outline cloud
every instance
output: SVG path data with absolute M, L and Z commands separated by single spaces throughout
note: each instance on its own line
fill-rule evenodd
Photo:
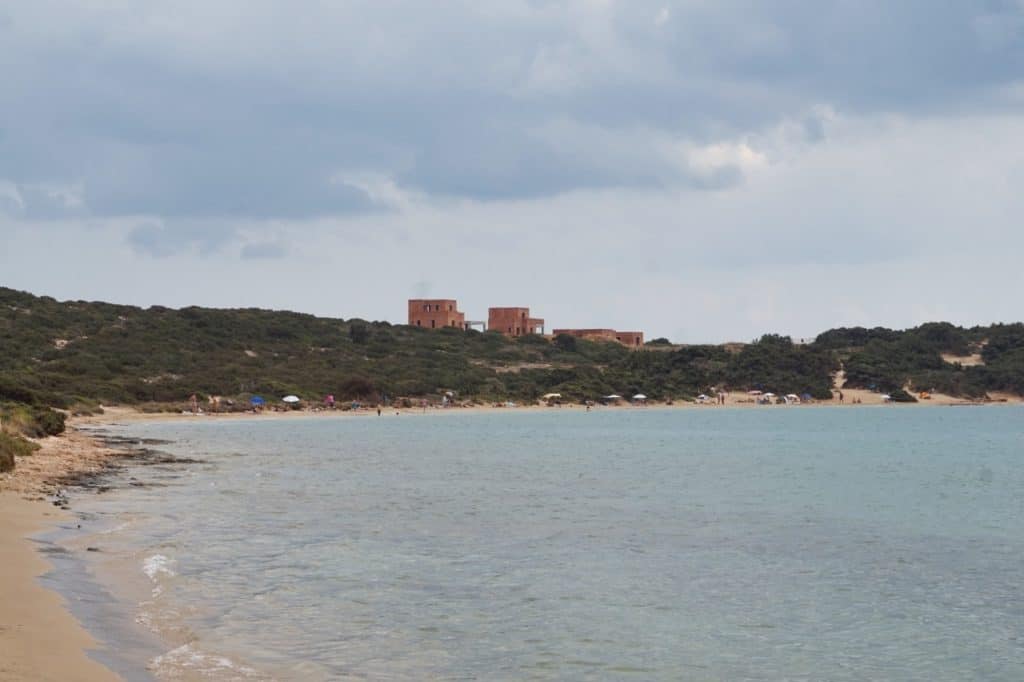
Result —
M 0 180 L 0 214 L 16 217 L 35 219 L 55 218 L 82 215 L 84 210 L 83 190 L 81 186 L 52 184 L 48 183 L 22 184 Z
M 24 214 L 26 203 L 24 197 L 16 184 L 8 182 L 0 182 L 0 215 L 7 215 L 11 216 Z
M 744 180 L 743 163 L 718 164 L 711 171 L 666 162 L 663 144 L 647 144 L 637 133 L 692 149 L 716 149 L 755 136 L 822 106 L 853 115 L 899 112 L 923 116 L 960 114 L 966 108 L 1011 106 L 1005 95 L 1024 71 L 1021 6 L 1008 0 L 985 3 L 869 0 L 863 3 L 530 2 L 513 0 L 485 5 L 357 2 L 295 9 L 287 3 L 183 2 L 174 8 L 43 0 L 8 7 L 0 50 L 9 77 L 0 96 L 0 176 L 20 186 L 80 187 L 81 210 L 95 216 L 146 214 L 166 218 L 303 217 L 362 213 L 381 209 L 362 189 L 331 181 L 340 174 L 381 176 L 405 192 L 482 200 L 540 197 L 593 188 L 652 187 L 717 190 Z M 820 121 L 806 119 L 807 142 L 821 141 Z
M 286 246 L 280 243 L 274 242 L 247 243 L 243 247 L 240 254 L 243 260 L 265 260 L 284 259 L 288 254 L 288 250 Z
M 130 229 L 124 240 L 136 253 L 156 258 L 164 258 L 189 254 L 208 256 L 222 252 L 225 246 L 239 238 L 239 230 L 236 226 L 200 221 L 186 221 L 167 224 L 158 220 L 147 220 Z

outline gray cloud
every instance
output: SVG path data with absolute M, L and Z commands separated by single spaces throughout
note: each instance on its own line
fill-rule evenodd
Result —
M 824 104 L 842 111 L 940 115 L 970 106 L 1007 107 L 998 92 L 1024 75 L 1023 8 L 1011 0 L 983 2 L 866 2 L 576 3 L 510 2 L 487 7 L 457 3 L 439 8 L 410 2 L 360 3 L 295 10 L 290 4 L 184 3 L 169 24 L 157 7 L 102 11 L 79 3 L 34 3 L 8 10 L 0 53 L 13 75 L 0 94 L 0 178 L 23 185 L 81 186 L 84 211 L 97 216 L 143 214 L 185 218 L 343 215 L 379 209 L 361 190 L 334 180 L 346 172 L 377 172 L 427 194 L 484 199 L 546 196 L 572 190 L 618 187 L 718 189 L 743 181 L 743 168 L 727 163 L 713 173 L 695 174 L 667 158 L 666 143 L 712 144 L 762 132 L 786 119 L 805 120 L 808 141 L 821 141 L 824 129 L 807 111 Z M 571 143 L 545 132 L 560 127 L 575 136 Z M 658 144 L 636 144 L 638 133 L 648 133 Z
M 193 252 L 202 256 L 214 255 L 221 252 L 226 245 L 238 239 L 238 231 L 236 227 L 199 221 L 181 221 L 169 224 L 157 221 L 146 221 L 129 230 L 126 237 L 126 242 L 136 253 L 157 258 L 164 258 Z
M 288 254 L 288 250 L 286 246 L 280 243 L 274 242 L 261 242 L 257 243 L 251 243 L 244 245 L 240 253 L 242 260 L 263 260 L 284 259 Z

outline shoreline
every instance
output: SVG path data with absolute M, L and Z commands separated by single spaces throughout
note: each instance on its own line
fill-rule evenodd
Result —
M 0 631 L 0 678 L 16 680 L 79 680 L 83 682 L 105 682 L 123 679 L 92 658 L 89 653 L 101 649 L 102 645 L 72 614 L 68 603 L 60 594 L 43 586 L 40 579 L 55 567 L 45 559 L 33 537 L 69 521 L 68 512 L 24 498 L 15 491 L 0 491 L 0 553 L 4 558 L 4 578 L 0 583 L 0 601 L 2 612 Z
M 669 404 L 658 402 L 636 405 L 625 401 L 615 404 L 599 404 L 592 406 L 592 411 L 657 409 L 662 410 L 753 409 L 859 408 L 864 407 L 980 407 L 1024 405 L 1024 397 L 1000 393 L 996 399 L 987 401 L 971 400 L 935 393 L 929 398 L 913 403 L 885 403 L 880 394 L 861 389 L 843 389 L 845 401 L 841 403 L 837 400 L 817 400 L 795 405 L 758 405 L 747 393 L 729 392 L 725 405 L 679 401 Z M 132 407 L 104 407 L 104 414 L 69 419 L 69 428 L 83 426 L 117 426 L 136 422 L 167 421 L 202 418 L 225 419 L 290 419 L 306 417 L 376 417 L 376 407 L 363 407 L 349 410 L 314 407 L 301 409 L 225 412 L 144 412 Z M 457 405 L 447 408 L 437 406 L 404 408 L 382 408 L 382 416 L 417 416 L 451 414 L 511 414 L 568 410 L 585 411 L 585 405 L 574 403 L 555 404 L 557 405 L 519 404 L 511 407 L 480 404 L 470 405 Z
M 121 462 L 147 454 L 147 450 L 110 447 L 100 436 L 81 429 L 80 420 L 69 420 L 66 433 L 36 441 L 41 448 L 30 456 L 18 457 L 14 471 L 0 474 L 0 553 L 4 558 L 4 578 L 0 583 L 0 680 L 23 680 L 105 682 L 126 679 L 116 670 L 129 675 L 128 679 L 151 679 L 119 659 L 121 636 L 114 636 L 108 647 L 101 637 L 111 634 L 95 627 L 96 614 L 110 606 L 110 596 L 93 583 L 82 552 L 91 551 L 84 543 L 92 534 L 82 530 L 83 520 L 75 517 L 66 495 L 66 488 L 73 488 L 83 495 L 86 491 L 103 492 L 102 477 L 116 472 Z

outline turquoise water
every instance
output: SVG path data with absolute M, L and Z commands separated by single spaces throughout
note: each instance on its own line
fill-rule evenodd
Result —
M 194 673 L 221 679 L 670 680 L 903 680 L 1024 679 L 1024 410 L 1016 408 L 801 408 L 580 411 L 228 421 L 202 420 L 131 425 L 121 432 L 175 441 L 164 449 L 205 463 L 131 469 L 138 483 L 76 504 L 105 532 L 103 550 L 130 556 L 136 573 L 153 591 L 138 607 L 138 621 L 168 637 L 168 653 L 150 664 L 160 678 Z

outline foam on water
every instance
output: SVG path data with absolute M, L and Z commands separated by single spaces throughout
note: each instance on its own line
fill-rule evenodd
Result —
M 197 675 L 206 678 L 220 680 L 270 680 L 274 678 L 262 675 L 253 669 L 237 663 L 226 657 L 202 652 L 193 642 L 176 648 L 153 659 L 149 667 L 159 678 L 171 680 L 184 678 L 191 679 Z
M 146 558 L 143 562 L 142 570 L 150 579 L 156 581 L 159 575 L 173 576 L 176 575 L 172 568 L 174 561 L 166 556 L 161 554 L 157 554 Z

